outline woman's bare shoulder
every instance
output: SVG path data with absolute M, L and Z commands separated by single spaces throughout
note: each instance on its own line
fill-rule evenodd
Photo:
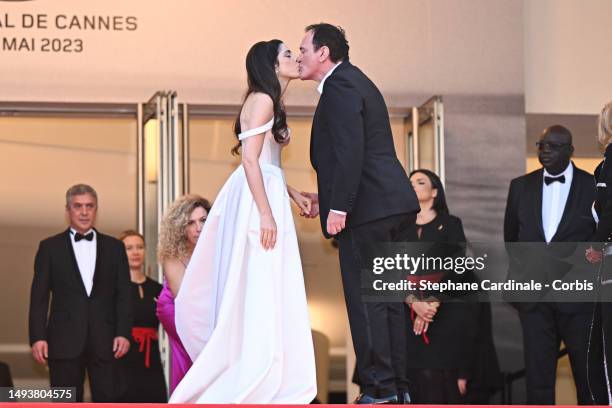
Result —
M 268 122 L 273 115 L 273 102 L 271 97 L 265 93 L 255 92 L 249 95 L 245 101 L 242 109 L 240 121 L 242 126 L 249 129 L 260 126 Z
M 166 270 L 170 272 L 175 271 L 181 271 L 185 269 L 184 263 L 180 260 L 176 258 L 169 258 L 165 260 L 164 260 L 162 264 L 164 268 L 164 270 Z

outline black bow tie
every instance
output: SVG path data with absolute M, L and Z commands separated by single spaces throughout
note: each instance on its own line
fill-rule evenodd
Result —
M 86 234 L 84 235 L 77 232 L 76 234 L 75 232 L 75 242 L 78 242 L 84 239 L 88 241 L 92 241 L 94 237 L 94 235 L 93 231 Z
M 565 183 L 565 177 L 566 176 L 562 175 L 558 177 L 554 177 L 546 176 L 544 177 L 544 181 L 546 185 L 550 185 L 552 183 L 557 181 L 563 184 Z

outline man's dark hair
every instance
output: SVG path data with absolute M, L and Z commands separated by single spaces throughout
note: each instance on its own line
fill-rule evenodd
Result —
M 326 45 L 330 51 L 330 60 L 335 63 L 341 60 L 345 61 L 349 61 L 349 47 L 348 42 L 345 36 L 345 31 L 340 27 L 325 23 L 308 25 L 305 30 L 306 32 L 311 31 L 313 32 L 313 38 L 312 40 L 315 51 Z

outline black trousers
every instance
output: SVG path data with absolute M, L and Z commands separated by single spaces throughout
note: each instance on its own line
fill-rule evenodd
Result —
M 49 363 L 50 383 L 51 387 L 76 387 L 76 402 L 83 402 L 83 394 L 85 375 L 86 369 L 88 374 L 93 402 L 114 402 L 116 398 L 117 394 L 115 387 L 115 372 L 117 368 L 112 354 L 108 357 L 102 357 L 100 353 L 96 353 L 91 346 L 92 341 L 89 339 L 84 351 L 79 357 L 72 359 L 49 359 Z M 109 348 L 112 348 L 112 344 L 108 344 Z
M 412 369 L 408 371 L 411 382 L 413 399 L 412 403 L 417 404 L 452 404 L 457 405 L 465 403 L 465 398 L 460 394 L 458 386 L 458 378 L 459 380 L 458 370 L 448 369 Z
M 523 333 L 524 356 L 526 372 L 527 404 L 554 405 L 557 362 L 561 340 L 566 344 L 576 388 L 578 405 L 591 405 L 591 400 L 587 377 L 587 360 L 588 340 L 591 317 L 591 313 L 561 313 L 555 303 L 538 303 L 532 310 L 519 312 Z
M 356 356 L 358 373 L 362 392 L 374 397 L 383 398 L 409 391 L 405 359 L 406 339 L 405 326 L 407 317 L 405 313 L 404 304 L 400 302 L 363 302 L 361 295 L 361 275 L 362 255 L 360 251 L 360 245 L 367 242 L 396 242 L 404 240 L 407 227 L 414 224 L 417 214 L 400 214 L 343 230 L 338 236 L 340 264 L 345 298 L 352 338 Z

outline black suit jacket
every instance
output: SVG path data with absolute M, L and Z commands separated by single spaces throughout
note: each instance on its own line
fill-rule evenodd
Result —
M 113 337 L 120 336 L 130 339 L 132 322 L 130 295 L 130 277 L 125 248 L 122 242 L 112 237 L 97 232 L 97 255 L 91 295 L 88 297 L 80 274 L 71 242 L 70 229 L 41 241 L 35 258 L 34 273 L 31 290 L 29 321 L 30 345 L 39 340 L 47 340 L 49 359 L 77 358 L 83 351 L 87 341 L 91 342 L 90 346 L 98 355 L 111 358 Z M 49 309 L 49 295 L 52 294 L 50 310 Z
M 599 164 L 595 171 L 596 187 L 597 191 L 594 206 L 599 218 L 599 222 L 597 228 L 593 241 L 610 243 L 612 240 L 612 164 L 612 144 L 609 144 L 606 148 L 604 161 Z
M 387 107 L 381 94 L 372 81 L 356 67 L 344 60 L 326 80 L 313 120 L 310 150 L 311 162 L 317 173 L 321 224 L 324 235 L 329 238 L 326 229 L 327 218 L 330 208 L 347 212 L 347 225 L 354 226 L 393 215 L 420 211 L 418 201 L 404 169 L 396 156 Z
M 504 241 L 509 242 L 525 242 L 542 243 L 546 242 L 542 220 L 543 168 L 511 180 L 507 202 L 504 223 Z M 590 211 L 596 194 L 594 179 L 592 175 L 574 166 L 572 182 L 566 204 L 559 225 L 550 243 L 576 243 L 589 241 L 595 230 L 595 223 Z M 520 254 L 510 252 L 510 261 L 509 278 L 520 280 L 561 277 L 572 270 L 572 263 L 564 261 L 563 257 L 571 255 L 572 245 L 554 245 L 546 246 L 542 244 L 533 246 L 533 252 L 526 253 L 528 246 L 520 249 Z M 592 306 L 582 303 L 558 303 L 560 310 L 568 312 L 587 311 Z M 520 310 L 529 310 L 535 305 L 528 302 L 524 304 L 517 304 Z

